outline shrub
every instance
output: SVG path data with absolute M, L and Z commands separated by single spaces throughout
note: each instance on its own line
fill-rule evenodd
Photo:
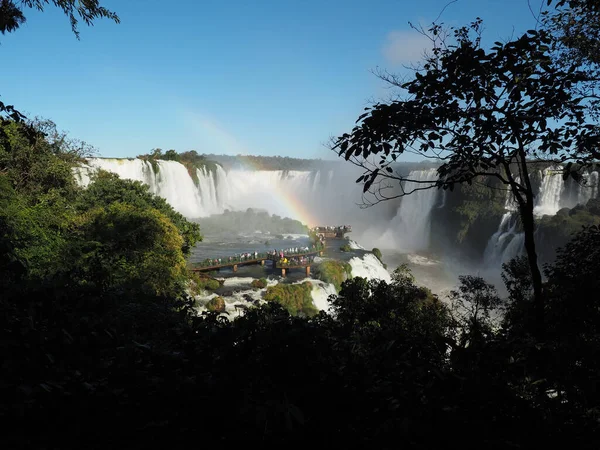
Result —
M 213 312 L 224 312 L 225 310 L 225 302 L 223 298 L 221 297 L 213 297 L 206 305 L 207 310 Z
M 261 279 L 256 279 L 251 282 L 251 286 L 254 288 L 261 289 L 266 287 L 267 285 L 267 279 L 265 278 L 259 278 Z
M 210 290 L 214 290 L 218 289 L 222 285 L 219 281 L 213 278 L 198 274 L 199 273 L 190 272 L 190 278 L 192 282 L 191 290 L 194 295 L 199 295 L 203 291 Z
M 379 261 L 383 263 L 382 258 L 382 254 L 379 248 L 373 248 L 372 251 L 372 253 L 376 256 Z
M 294 284 L 290 285 L 280 284 L 268 287 L 265 296 L 265 300 L 277 302 L 287 309 L 290 314 L 296 316 L 296 315 L 313 316 L 319 312 L 312 302 L 312 286 L 310 282 L 305 282 L 300 284 Z
M 347 279 L 351 277 L 351 266 L 347 263 L 343 261 L 332 260 L 328 260 L 321 263 L 316 269 L 315 274 L 317 278 L 327 283 L 332 283 L 338 292 L 341 288 L 341 284 Z

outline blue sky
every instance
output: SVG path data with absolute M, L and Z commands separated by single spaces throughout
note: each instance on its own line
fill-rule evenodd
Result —
M 401 72 L 403 63 L 418 58 L 426 43 L 407 23 L 431 23 L 449 1 L 445 0 L 256 0 L 252 2 L 237 0 L 107 0 L 100 2 L 120 15 L 121 25 L 102 20 L 91 28 L 81 25 L 81 41 L 71 33 L 68 19 L 53 7 L 43 13 L 29 12 L 27 24 L 14 33 L 1 37 L 0 99 L 30 115 L 52 119 L 72 136 L 94 145 L 102 156 L 132 157 L 156 147 L 181 151 L 194 149 L 202 153 L 252 154 L 331 158 L 333 153 L 323 148 L 329 137 L 351 130 L 355 119 L 370 100 L 390 95 L 384 83 L 370 72 L 378 67 Z M 440 19 L 450 25 L 463 25 L 478 16 L 484 19 L 486 40 L 505 39 L 536 24 L 526 0 L 460 0 L 448 6 Z M 539 8 L 540 0 L 530 0 L 534 9 Z

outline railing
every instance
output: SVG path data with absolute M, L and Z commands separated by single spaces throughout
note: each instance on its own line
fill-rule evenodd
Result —
M 252 253 L 247 256 L 241 255 L 231 256 L 223 258 L 208 259 L 204 261 L 193 263 L 191 269 L 194 270 L 206 270 L 217 269 L 237 265 L 256 264 L 266 260 L 269 260 L 277 263 L 281 258 L 279 253 L 275 254 L 272 252 L 262 252 L 256 254 Z M 325 246 L 321 243 L 317 243 L 310 248 L 309 251 L 295 252 L 284 252 L 284 258 L 295 258 L 315 255 L 324 250 Z

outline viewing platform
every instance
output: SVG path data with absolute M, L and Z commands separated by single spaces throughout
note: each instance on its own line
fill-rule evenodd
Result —
M 300 267 L 306 267 L 307 274 L 310 274 L 310 265 L 300 265 L 296 266 L 286 265 L 277 267 L 277 263 L 281 260 L 281 255 L 270 253 L 258 253 L 255 258 L 253 253 L 248 257 L 232 257 L 220 258 L 220 263 L 218 258 L 212 259 L 203 263 L 195 263 L 189 270 L 196 272 L 205 272 L 216 271 L 227 268 L 232 268 L 233 272 L 237 272 L 239 266 L 260 264 L 261 266 L 265 266 L 265 261 L 270 261 L 272 269 L 282 269 L 282 275 L 285 276 L 285 269 Z M 284 259 L 291 260 L 307 257 L 322 256 L 324 251 L 324 245 L 319 245 L 307 252 L 289 253 L 284 253 Z
M 311 231 L 315 233 L 319 236 L 325 238 L 344 238 L 346 233 L 352 232 L 352 227 L 348 225 L 343 226 L 320 226 L 314 227 Z
M 237 272 L 239 266 L 252 265 L 257 265 L 266 266 L 265 261 L 270 261 L 270 267 L 274 270 L 281 270 L 281 275 L 285 276 L 290 269 L 304 269 L 307 277 L 310 275 L 310 266 L 315 256 L 322 256 L 325 249 L 325 238 L 343 238 L 345 234 L 351 232 L 352 228 L 348 225 L 342 226 L 321 226 L 315 227 L 310 231 L 316 235 L 317 242 L 310 247 L 303 247 L 285 250 L 265 252 L 247 252 L 233 256 L 208 259 L 202 262 L 193 263 L 189 269 L 194 272 L 208 272 L 231 268 L 233 272 Z

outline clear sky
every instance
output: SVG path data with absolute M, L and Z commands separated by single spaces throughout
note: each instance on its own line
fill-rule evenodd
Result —
M 132 157 L 156 147 L 181 151 L 194 149 L 202 153 L 252 154 L 331 158 L 333 153 L 323 148 L 329 137 L 349 131 L 368 101 L 390 95 L 384 83 L 370 72 L 378 67 L 401 72 L 403 63 L 418 58 L 426 44 L 423 38 L 408 27 L 408 21 L 428 24 L 437 17 L 449 0 L 104 0 L 100 2 L 120 15 L 120 25 L 104 20 L 89 28 L 82 24 L 80 41 L 71 33 L 68 19 L 52 6 L 45 13 L 27 12 L 28 22 L 18 31 L 0 38 L 0 96 L 5 103 L 13 104 L 29 115 L 52 119 L 72 136 L 96 146 L 101 156 Z M 486 40 L 503 40 L 536 24 L 526 0 L 460 0 L 448 6 L 440 19 L 447 24 L 462 26 L 478 16 L 484 19 Z M 532 9 L 538 10 L 541 0 L 530 0 Z

